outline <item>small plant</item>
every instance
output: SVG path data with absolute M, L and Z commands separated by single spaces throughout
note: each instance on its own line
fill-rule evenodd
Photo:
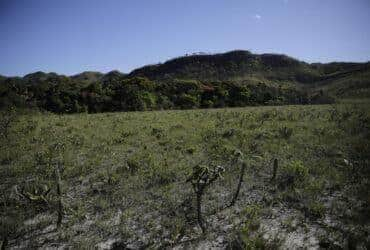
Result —
M 283 128 L 282 126 L 279 130 L 280 137 L 281 137 L 287 140 L 291 137 L 293 133 L 293 129 L 291 128 L 289 128 L 285 126 Z
M 271 179 L 271 182 L 275 182 L 278 168 L 278 159 L 275 158 L 273 164 L 273 171 Z
M 248 233 L 242 229 L 241 232 L 237 233 L 232 239 L 229 243 L 226 249 L 230 250 L 233 249 L 245 249 L 249 250 L 260 249 L 276 249 L 274 245 L 270 247 L 270 244 L 264 239 L 262 234 L 259 234 L 251 236 L 245 233 Z M 275 245 L 278 246 L 280 245 Z
M 226 130 L 222 135 L 223 138 L 229 138 L 235 135 L 237 131 L 234 129 L 228 129 L 230 130 Z
M 194 147 L 190 147 L 186 149 L 186 152 L 189 154 L 194 154 L 196 152 L 196 148 Z
M 266 121 L 270 119 L 271 115 L 269 112 L 264 112 L 262 113 L 261 113 L 259 117 L 258 118 L 258 119 L 261 123 L 261 125 Z
M 63 217 L 63 209 L 64 211 L 62 200 L 61 175 L 60 176 L 61 165 L 59 164 L 58 163 L 55 167 L 55 182 L 57 194 L 58 201 L 57 204 L 57 212 L 58 216 L 57 221 L 57 227 L 58 229 L 61 225 Z
M 315 218 L 320 218 L 324 216 L 325 212 L 325 208 L 323 204 L 319 202 L 314 202 L 313 200 L 306 208 L 306 213 L 311 216 Z
M 207 187 L 208 187 L 221 176 L 222 172 L 224 172 L 225 171 L 223 167 L 219 166 L 213 166 L 211 167 L 203 165 L 198 165 L 193 168 L 193 172 L 191 176 L 187 179 L 187 182 L 191 182 L 194 191 L 196 195 L 197 211 L 197 217 L 198 223 L 203 233 L 205 232 L 206 228 L 203 222 L 202 213 L 201 215 L 202 198 Z
M 290 186 L 294 186 L 307 180 L 308 176 L 308 169 L 306 166 L 305 167 L 301 161 L 295 160 L 286 165 L 282 168 L 282 173 L 280 177 L 280 184 L 285 187 Z
M 15 190 L 19 197 L 25 198 L 27 201 L 33 204 L 42 205 L 40 206 L 45 206 L 49 205 L 48 196 L 51 190 L 47 185 L 37 185 L 33 183 L 29 185 L 24 185 L 20 187 L 16 186 Z
M 71 135 L 67 136 L 68 142 L 69 140 L 71 144 L 75 146 L 82 146 L 84 143 L 84 139 L 83 135 L 75 134 L 69 134 Z
M 53 136 L 55 141 L 44 150 L 36 154 L 36 165 L 34 174 L 36 175 L 39 180 L 43 180 L 50 184 L 52 183 L 55 189 L 56 199 L 57 224 L 58 229 L 60 227 L 63 217 L 64 212 L 64 208 L 62 200 L 62 179 L 61 175 L 63 170 L 64 162 L 63 155 L 66 149 L 66 145 L 62 137 L 57 134 L 55 130 L 50 131 L 50 133 L 45 132 L 45 136 Z M 45 197 L 44 202 L 48 203 Z M 44 197 L 39 195 L 39 199 Z
M 38 122 L 33 120 L 28 120 L 22 130 L 24 131 L 21 131 L 25 134 L 31 133 L 31 132 L 35 130 L 38 124 Z
M 246 167 L 246 163 L 244 162 L 243 162 L 240 169 L 239 179 L 237 187 L 232 200 L 230 204 L 230 206 L 233 206 L 235 203 L 239 195 L 241 186 L 244 178 L 244 175 Z
M 246 206 L 242 212 L 243 216 L 245 216 L 247 218 L 249 222 L 252 221 L 256 220 L 259 215 L 260 215 L 261 211 L 261 206 L 256 204 L 252 204 L 254 205 L 250 205 Z
M 237 187 L 235 193 L 231 202 L 229 206 L 231 206 L 230 207 L 234 205 L 238 197 L 240 190 L 244 177 L 244 175 L 246 167 L 246 163 L 244 162 L 242 162 L 240 170 L 239 179 Z M 235 154 L 235 162 L 239 162 L 241 159 L 243 155 L 240 151 L 237 151 Z
M 17 116 L 16 115 L 16 111 L 14 108 L 10 108 L 9 110 L 1 112 L 0 115 L 1 116 L 0 123 L 0 136 L 6 139 L 8 139 L 10 131 L 9 131 L 12 125 L 16 120 Z
M 140 167 L 140 163 L 138 157 L 135 155 L 133 156 L 127 160 L 127 168 L 131 174 L 134 174 Z
M 160 128 L 153 128 L 151 132 L 151 134 L 157 138 L 158 139 L 159 139 L 164 136 L 164 130 Z
M 241 214 L 244 218 L 246 220 L 231 241 L 226 249 L 274 249 L 278 248 L 279 244 L 277 243 L 267 241 L 263 238 L 262 233 L 257 231 L 260 225 L 259 217 L 261 212 L 261 205 L 249 205 L 243 210 Z

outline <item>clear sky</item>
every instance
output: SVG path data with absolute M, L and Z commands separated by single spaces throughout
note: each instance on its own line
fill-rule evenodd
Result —
M 116 69 L 126 73 L 143 65 L 162 62 L 171 58 L 194 52 L 223 52 L 235 49 L 245 49 L 257 53 L 273 52 L 286 54 L 310 62 L 349 61 L 370 61 L 370 0 L 59 0 L 0 0 L 0 74 L 9 76 L 25 74 L 36 71 L 55 72 L 69 75 L 88 70 L 105 72 Z

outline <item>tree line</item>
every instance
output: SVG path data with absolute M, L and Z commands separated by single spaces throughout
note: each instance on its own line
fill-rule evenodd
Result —
M 309 104 L 318 103 L 330 103 L 334 100 L 321 92 L 317 93 L 311 93 L 291 87 L 286 87 L 263 83 L 246 83 L 227 81 L 204 82 L 196 80 L 169 79 L 158 82 L 152 81 L 144 77 L 114 77 L 108 81 L 99 81 L 87 84 L 76 81 L 68 77 L 60 77 L 41 79 L 35 83 L 26 83 L 20 78 L 7 78 L 0 83 L 0 110 L 12 106 L 22 108 L 33 108 L 58 113 L 75 113 L 84 112 L 95 113 L 100 112 L 133 111 L 172 109 L 212 108 L 233 107 L 238 107 L 258 105 Z

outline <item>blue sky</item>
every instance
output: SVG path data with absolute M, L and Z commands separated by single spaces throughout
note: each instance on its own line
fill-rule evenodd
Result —
M 25 74 L 36 71 L 55 72 L 69 75 L 88 70 L 105 72 L 116 69 L 126 73 L 143 65 L 162 62 L 171 58 L 194 52 L 223 52 L 235 49 L 245 49 L 257 53 L 283 53 L 310 62 L 349 61 L 370 61 L 370 0 L 364 0 L 60 0 L 0 0 L 0 74 L 9 76 Z

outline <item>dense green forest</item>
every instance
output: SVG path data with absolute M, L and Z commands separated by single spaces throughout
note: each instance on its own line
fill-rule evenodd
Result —
M 0 77 L 0 108 L 4 109 L 10 106 L 33 108 L 59 113 L 127 111 L 171 109 L 211 108 L 262 105 L 301 104 L 332 103 L 335 97 L 369 96 L 370 80 L 370 63 L 347 63 L 309 64 L 284 55 L 268 54 L 257 55 L 246 51 L 232 51 L 227 53 L 208 55 L 203 54 L 189 55 L 173 59 L 161 64 L 146 66 L 135 70 L 128 74 L 124 74 L 118 71 L 112 71 L 106 74 L 95 72 L 85 72 L 72 76 L 67 76 L 50 73 L 37 72 L 21 77 Z

